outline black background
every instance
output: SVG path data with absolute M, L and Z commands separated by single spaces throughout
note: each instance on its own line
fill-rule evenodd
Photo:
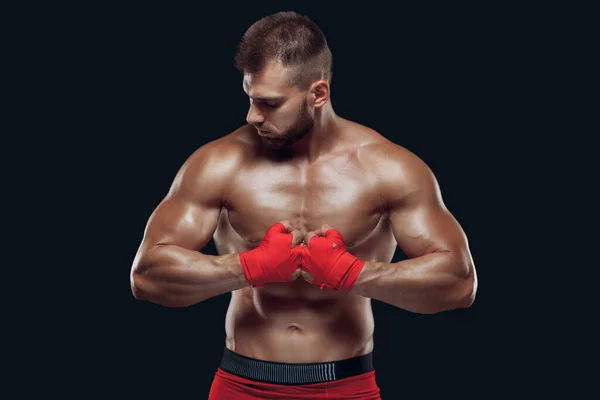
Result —
M 43 233 L 44 243 L 59 239 L 51 254 L 61 254 L 39 270 L 56 281 L 49 295 L 34 306 L 41 315 L 27 337 L 41 348 L 18 370 L 37 379 L 43 370 L 44 385 L 29 385 L 28 390 L 87 398 L 121 394 L 133 398 L 205 398 L 224 347 L 224 320 L 229 294 L 186 308 L 169 308 L 134 300 L 129 289 L 129 271 L 148 217 L 166 193 L 179 167 L 196 148 L 243 125 L 248 103 L 232 58 L 241 35 L 256 20 L 275 11 L 292 10 L 308 15 L 323 29 L 335 58 L 331 98 L 337 114 L 368 126 L 420 156 L 435 172 L 446 204 L 466 231 L 479 278 L 479 293 L 472 308 L 431 315 L 415 314 L 374 301 L 376 377 L 384 399 L 453 397 L 494 398 L 519 390 L 528 394 L 537 392 L 529 372 L 537 360 L 539 340 L 528 327 L 538 304 L 524 301 L 522 279 L 515 279 L 515 270 L 537 267 L 526 262 L 529 220 L 517 222 L 519 213 L 536 202 L 522 195 L 541 166 L 527 147 L 545 132 L 535 129 L 536 99 L 552 90 L 541 84 L 547 73 L 538 61 L 557 43 L 550 40 L 562 24 L 545 25 L 552 10 L 517 7 L 448 4 L 386 5 L 371 2 L 339 5 L 314 2 L 179 3 L 147 1 L 83 2 L 14 2 L 3 5 L 1 30 L 5 75 L 5 116 L 10 117 L 12 137 L 26 141 L 29 155 L 37 161 L 34 203 L 42 202 L 49 220 Z M 27 189 L 29 180 L 20 180 L 15 190 Z M 204 251 L 216 255 L 212 241 Z M 25 161 L 20 172 L 29 175 Z

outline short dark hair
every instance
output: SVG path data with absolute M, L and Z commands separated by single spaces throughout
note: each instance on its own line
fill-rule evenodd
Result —
M 292 11 L 282 11 L 262 18 L 249 27 L 239 43 L 235 57 L 235 66 L 241 72 L 255 73 L 260 72 L 267 62 L 272 61 L 281 62 L 283 66 L 293 67 L 290 84 L 305 90 L 316 80 L 324 79 L 330 82 L 333 74 L 332 65 L 332 55 L 323 32 L 312 20 L 305 16 Z

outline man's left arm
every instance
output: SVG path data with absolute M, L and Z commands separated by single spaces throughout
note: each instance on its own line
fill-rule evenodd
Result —
M 477 276 L 465 233 L 457 221 L 444 204 L 436 178 L 425 163 L 412 154 L 401 156 L 402 164 L 388 169 L 381 183 L 382 200 L 386 206 L 395 239 L 408 258 L 397 263 L 377 262 L 366 262 L 354 285 L 352 291 L 366 297 L 382 301 L 406 310 L 419 313 L 433 313 L 460 308 L 467 308 L 473 303 L 477 289 Z

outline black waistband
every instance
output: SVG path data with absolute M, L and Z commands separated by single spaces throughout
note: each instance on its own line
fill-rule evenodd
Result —
M 225 348 L 220 368 L 229 373 L 251 380 L 269 383 L 288 385 L 310 384 L 333 381 L 354 376 L 374 370 L 372 353 L 348 359 L 330 362 L 310 363 L 284 363 L 260 360 L 246 357 Z

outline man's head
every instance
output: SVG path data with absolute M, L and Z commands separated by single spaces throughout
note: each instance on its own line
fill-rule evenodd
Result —
M 263 18 L 252 25 L 245 33 L 238 47 L 235 59 L 236 66 L 244 75 L 243 86 L 250 98 L 250 108 L 246 120 L 258 129 L 264 143 L 270 147 L 280 148 L 298 141 L 313 129 L 315 118 L 315 111 L 327 103 L 329 96 L 329 87 L 332 76 L 332 56 L 323 33 L 316 24 L 306 17 L 293 12 L 280 12 Z

